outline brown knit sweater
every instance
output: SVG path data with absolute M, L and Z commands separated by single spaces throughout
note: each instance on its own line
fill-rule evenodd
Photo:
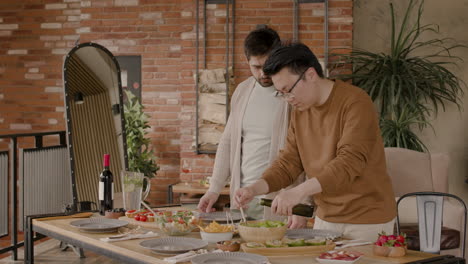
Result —
M 340 81 L 336 81 L 328 99 L 324 104 L 318 107 L 312 107 L 304 111 L 294 111 L 287 136 L 287 142 L 279 157 L 262 176 L 268 184 L 270 192 L 278 190 L 291 184 L 301 171 L 305 171 L 309 178 L 316 177 L 322 188 L 322 192 L 313 196 L 317 208 L 317 216 L 326 221 L 337 223 L 368 224 L 386 223 L 396 217 L 396 206 L 391 181 L 386 171 L 384 148 L 378 124 L 378 118 L 373 104 L 370 98 L 362 89 Z

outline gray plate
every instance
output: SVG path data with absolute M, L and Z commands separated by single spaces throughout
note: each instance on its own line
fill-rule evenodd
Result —
M 333 240 L 342 236 L 342 233 L 335 231 L 331 230 L 317 229 L 288 229 L 286 233 L 286 237 L 293 239 L 303 238 L 304 239 L 313 239 L 316 237 L 322 237 Z
M 129 222 L 120 220 L 104 218 L 91 218 L 87 219 L 84 219 L 72 221 L 70 224 L 72 226 L 78 228 L 82 231 L 86 232 L 99 233 L 104 233 L 115 232 L 118 228 L 123 227 L 128 225 L 128 223 Z
M 186 252 L 193 250 L 197 250 L 205 247 L 209 244 L 207 242 L 200 239 L 179 237 L 166 237 L 164 238 L 159 238 L 143 241 L 139 245 L 143 247 L 151 250 L 156 253 L 169 254 L 178 254 Z
M 199 217 L 203 220 L 210 221 L 227 222 L 227 220 L 226 213 L 222 211 L 215 211 L 217 212 L 205 213 L 199 213 Z M 240 221 L 242 218 L 240 212 L 231 212 L 231 214 L 233 221 Z
M 259 255 L 255 254 L 238 252 L 220 252 L 218 253 L 209 253 L 196 256 L 191 260 L 192 264 L 251 264 L 261 264 L 268 263 L 268 259 L 264 256 Z

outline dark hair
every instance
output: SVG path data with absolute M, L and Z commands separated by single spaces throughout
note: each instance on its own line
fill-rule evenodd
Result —
M 319 77 L 323 78 L 324 77 L 322 68 L 317 58 L 311 50 L 304 44 L 298 42 L 294 43 L 283 43 L 272 51 L 270 55 L 266 61 L 263 68 L 263 72 L 267 75 L 273 75 L 277 73 L 285 67 L 287 67 L 291 72 L 299 75 L 309 68 L 313 67 L 317 73 Z
M 246 38 L 244 42 L 244 53 L 249 61 L 251 56 L 259 56 L 268 55 L 271 50 L 275 47 L 280 44 L 280 38 L 276 31 L 268 27 L 252 30 Z

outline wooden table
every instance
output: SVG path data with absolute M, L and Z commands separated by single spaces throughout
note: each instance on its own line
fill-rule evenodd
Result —
M 72 218 L 70 219 L 54 219 L 41 221 L 40 219 L 31 219 L 31 230 L 48 236 L 84 249 L 90 250 L 96 253 L 127 263 L 147 263 L 166 264 L 163 260 L 168 255 L 160 255 L 139 246 L 140 242 L 147 239 L 139 239 L 106 243 L 98 239 L 109 236 L 113 234 L 98 234 L 81 232 L 75 228 L 71 227 L 69 223 L 76 219 Z M 433 257 L 436 255 L 415 251 L 408 251 L 407 255 L 401 258 L 389 258 L 372 256 L 372 245 L 368 245 L 351 248 L 350 249 L 364 253 L 364 257 L 360 260 L 359 264 L 374 264 L 397 263 L 404 263 Z M 317 255 L 312 254 L 301 256 L 283 256 L 267 257 L 272 264 L 310 264 L 317 263 L 315 259 Z M 26 241 L 25 263 L 34 263 L 33 248 L 33 243 L 29 240 L 31 234 L 26 235 L 27 243 Z M 188 237 L 200 238 L 199 232 L 192 232 Z M 209 249 L 214 248 L 211 243 Z

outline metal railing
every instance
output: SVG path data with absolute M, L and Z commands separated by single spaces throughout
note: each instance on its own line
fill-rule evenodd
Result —
M 6 253 L 12 251 L 12 260 L 18 260 L 18 248 L 24 245 L 24 241 L 18 241 L 18 235 L 19 231 L 18 226 L 19 219 L 18 214 L 18 208 L 19 204 L 18 195 L 19 167 L 18 169 L 18 152 L 19 148 L 17 139 L 30 137 L 34 137 L 34 142 L 35 148 L 40 149 L 44 148 L 44 136 L 57 135 L 59 136 L 59 146 L 66 146 L 66 131 L 53 131 L 51 132 L 17 134 L 0 135 L 0 139 L 6 139 L 10 140 L 9 150 L 7 152 L 10 169 L 10 173 L 5 175 L 10 178 L 10 180 L 6 179 L 6 182 L 10 182 L 9 191 L 10 195 L 10 199 L 3 202 L 0 206 L 8 208 L 7 221 L 8 228 L 5 229 L 10 231 L 3 235 L 11 237 L 11 245 L 0 249 L 0 254 Z M 34 241 L 43 237 L 43 236 L 34 237 Z M 24 204 L 20 206 L 24 209 Z

